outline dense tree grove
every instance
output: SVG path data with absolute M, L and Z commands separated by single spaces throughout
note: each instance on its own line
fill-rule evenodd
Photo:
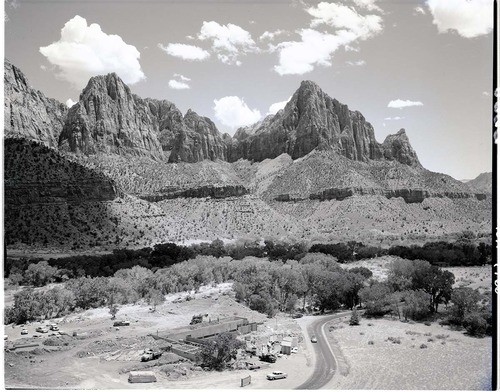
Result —
M 221 240 L 187 246 L 171 243 L 157 244 L 152 249 L 148 247 L 136 250 L 118 249 L 109 254 L 99 255 L 83 255 L 52 259 L 45 262 L 40 259 L 13 259 L 7 257 L 4 263 L 4 277 L 9 277 L 11 282 L 24 284 L 38 287 L 50 282 L 60 282 L 72 278 L 84 276 L 98 277 L 99 276 L 109 277 L 119 270 L 140 266 L 153 270 L 164 268 L 194 258 L 199 255 L 204 256 L 223 257 L 228 256 L 237 261 L 250 256 L 265 257 L 272 261 L 300 260 L 308 253 L 321 253 L 335 257 L 340 264 L 356 260 L 367 259 L 388 254 L 411 260 L 425 260 L 433 264 L 456 266 L 481 265 L 492 262 L 492 246 L 481 242 L 477 245 L 465 234 L 460 240 L 454 243 L 442 242 L 432 242 L 419 246 L 394 246 L 387 249 L 365 245 L 359 242 L 352 241 L 334 244 L 314 244 L 309 249 L 305 243 L 289 243 L 281 241 L 265 240 L 263 244 L 251 239 L 240 239 L 233 243 L 224 244 Z M 56 270 L 50 269 L 55 266 Z
M 163 302 L 165 294 L 199 289 L 202 285 L 232 281 L 237 300 L 258 311 L 272 317 L 279 311 L 293 313 L 296 308 L 325 310 L 352 309 L 359 305 L 365 306 L 367 316 L 380 316 L 391 314 L 403 319 L 422 320 L 439 311 L 439 306 L 452 304 L 448 311 L 450 323 L 463 326 L 471 334 L 480 336 L 492 332 L 491 300 L 470 289 L 453 289 L 454 275 L 432 264 L 438 263 L 471 265 L 491 260 L 491 246 L 482 243 L 476 246 L 465 237 L 453 244 L 439 242 L 410 247 L 396 246 L 385 250 L 352 241 L 345 244 L 315 244 L 307 251 L 307 245 L 267 240 L 263 243 L 242 239 L 226 245 L 220 240 L 188 246 L 167 243 L 137 250 L 116 250 L 110 254 L 98 256 L 76 256 L 45 261 L 38 259 L 5 259 L 5 276 L 10 284 L 30 285 L 14 295 L 14 305 L 5 309 L 5 323 L 21 323 L 31 320 L 58 317 L 74 310 L 104 307 L 110 308 L 110 315 L 114 317 L 121 304 L 147 302 L 153 311 Z M 372 272 L 365 267 L 343 268 L 338 264 L 382 254 L 391 254 L 403 257 L 391 263 L 388 280 L 381 282 L 372 279 Z M 48 283 L 58 283 L 55 288 L 47 288 Z

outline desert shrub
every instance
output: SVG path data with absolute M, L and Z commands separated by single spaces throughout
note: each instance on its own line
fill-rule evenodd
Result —
M 428 338 L 427 341 L 430 342 L 434 342 L 434 339 L 432 338 Z
M 427 348 L 427 345 L 423 344 L 421 344 L 420 349 L 424 349 Z
M 369 342 L 368 340 L 368 345 L 374 345 L 374 341 L 370 340 Z
M 388 337 L 387 340 L 395 344 L 401 344 L 401 340 L 400 338 L 392 337 Z
M 439 334 L 435 336 L 437 339 L 445 339 L 449 337 L 449 335 Z
M 431 326 L 431 323 L 427 321 L 423 323 L 425 324 L 423 325 L 430 326 Z
M 466 316 L 464 320 L 463 325 L 468 333 L 472 336 L 482 337 L 482 336 L 486 335 L 488 328 L 488 323 L 482 313 L 474 312 L 476 313 L 471 313 Z

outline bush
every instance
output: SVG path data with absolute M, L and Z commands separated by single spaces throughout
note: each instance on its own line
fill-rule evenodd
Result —
M 472 336 L 476 336 L 481 337 L 485 335 L 488 329 L 488 324 L 482 314 L 476 312 L 470 314 L 465 317 L 463 324 L 468 334 Z
M 421 344 L 420 349 L 424 349 L 427 348 L 427 345 L 423 344 Z
M 388 339 L 386 340 L 390 341 L 395 344 L 401 344 L 401 339 L 399 338 L 392 337 L 388 337 Z
M 374 345 L 374 343 L 371 339 L 369 342 L 368 340 L 368 345 Z

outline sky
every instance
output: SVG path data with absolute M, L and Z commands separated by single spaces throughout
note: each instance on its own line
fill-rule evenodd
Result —
M 471 179 L 483 172 L 492 171 L 492 120 L 493 2 L 489 0 L 347 0 L 326 2 L 294 0 L 134 0 L 63 0 L 37 1 L 5 0 L 4 56 L 24 72 L 33 87 L 70 106 L 76 101 L 91 76 L 116 72 L 138 96 L 170 100 L 184 113 L 189 109 L 212 119 L 220 131 L 233 134 L 239 126 L 249 125 L 282 108 L 304 80 L 313 80 L 330 96 L 358 111 L 372 124 L 379 142 L 404 128 L 423 166 L 430 170 L 448 174 L 458 179 Z

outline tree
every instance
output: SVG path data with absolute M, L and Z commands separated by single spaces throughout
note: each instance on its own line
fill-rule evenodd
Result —
M 358 326 L 360 323 L 360 316 L 356 309 L 354 309 L 351 314 L 351 319 L 350 317 L 349 325 L 354 326 Z
M 30 264 L 28 268 L 25 273 L 25 279 L 26 283 L 32 285 L 36 287 L 40 287 L 52 282 L 57 271 L 57 267 L 51 267 L 47 261 L 41 261 L 35 264 Z
M 243 342 L 238 340 L 230 333 L 221 333 L 212 338 L 205 344 L 201 348 L 199 355 L 199 360 L 206 366 L 211 369 L 219 371 L 223 370 L 232 360 L 236 359 L 238 349 L 243 346 Z
M 156 310 L 156 306 L 164 302 L 165 298 L 161 292 L 161 291 L 155 288 L 150 288 L 146 296 L 147 300 L 148 300 L 148 304 L 152 305 L 152 311 L 155 312 Z
M 453 304 L 450 310 L 450 322 L 460 325 L 463 323 L 467 315 L 477 311 L 479 307 L 479 302 L 481 297 L 478 291 L 467 287 L 463 287 L 461 288 L 457 288 L 452 290 L 451 300 Z
M 403 293 L 404 304 L 403 307 L 403 315 L 406 321 L 409 318 L 413 320 L 420 320 L 424 318 L 429 314 L 430 310 L 429 305 L 430 295 L 426 293 L 421 290 L 411 290 Z
M 390 296 L 392 292 L 389 286 L 383 283 L 376 282 L 372 286 L 361 289 L 359 293 L 359 296 L 366 308 L 366 314 L 374 316 L 382 316 L 390 312 L 391 308 L 391 301 Z

